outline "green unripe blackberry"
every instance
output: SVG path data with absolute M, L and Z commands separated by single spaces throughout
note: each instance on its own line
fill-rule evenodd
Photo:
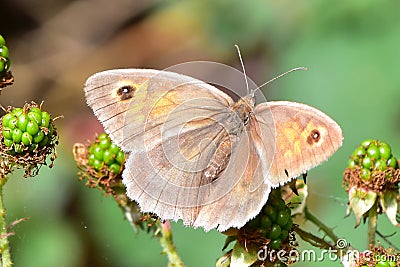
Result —
M 266 205 L 264 208 L 264 214 L 270 218 L 270 220 L 274 222 L 276 220 L 277 214 L 276 210 L 270 205 Z
M 5 146 L 10 147 L 14 144 L 14 141 L 11 139 L 4 139 L 3 141 L 5 145 Z
M 370 180 L 371 178 L 371 171 L 369 169 L 363 168 L 362 167 L 360 174 L 361 178 L 364 180 Z
M 34 121 L 31 120 L 27 123 L 26 128 L 26 132 L 27 132 L 32 135 L 36 135 L 39 131 L 39 125 Z
M 271 191 L 273 192 L 270 197 L 263 209 L 261 215 L 261 227 L 265 226 L 266 232 L 265 237 L 271 240 L 269 244 L 271 249 L 278 249 L 283 243 L 287 242 L 293 223 L 291 215 L 291 209 L 287 206 L 280 193 L 279 189 Z
M 4 45 L 0 47 L 0 57 L 7 58 L 9 57 L 9 52 L 7 46 Z
M 14 129 L 13 130 L 12 135 L 12 139 L 14 142 L 15 143 L 20 143 L 22 138 L 22 133 L 23 133 L 20 129 L 16 128 Z
M 394 266 L 392 267 L 396 266 L 396 262 L 392 261 L 386 261 L 382 260 L 378 262 L 375 265 L 375 267 L 390 267 Z
M 103 155 L 104 151 L 103 150 L 100 146 L 96 145 L 94 148 L 94 152 L 93 153 L 95 157 L 95 159 L 99 160 L 100 161 L 104 160 L 103 159 Z
M 373 144 L 370 144 L 370 145 L 367 150 L 367 154 L 371 159 L 375 159 L 375 160 L 380 158 L 380 154 L 379 150 L 377 146 Z
M 291 214 L 289 213 L 284 209 L 284 210 L 279 211 L 277 215 L 277 218 L 276 223 L 281 226 L 282 226 L 286 225 L 290 218 L 291 218 Z
M 38 145 L 42 147 L 47 145 L 51 140 L 49 137 L 49 135 L 45 135 L 43 139 L 41 139 L 43 140 L 39 142 Z
M 287 225 L 282 226 L 282 229 L 289 231 L 292 227 L 293 225 L 293 221 L 291 217 L 286 224 Z
M 398 167 L 398 163 L 397 159 L 393 156 L 391 157 L 387 160 L 387 163 L 388 167 L 396 168 Z
M 273 224 L 270 231 L 267 233 L 267 237 L 273 240 L 276 239 L 278 239 L 281 233 L 281 227 L 277 224 Z
M 51 119 L 51 117 L 49 113 L 45 111 L 43 111 L 41 115 L 41 123 L 42 127 L 49 127 Z
M 33 140 L 32 136 L 28 133 L 27 132 L 23 132 L 21 139 L 22 143 L 26 146 L 27 146 L 31 145 Z
M 33 143 L 36 144 L 40 144 L 38 143 L 42 142 L 45 137 L 45 133 L 42 131 L 38 131 L 38 133 L 34 135 L 33 136 Z
M 99 143 L 99 147 L 102 149 L 106 150 L 110 147 L 111 143 L 111 140 L 109 139 L 101 139 Z
M 283 230 L 282 228 L 281 233 L 279 237 L 280 240 L 285 240 L 287 239 L 289 235 L 289 231 L 284 229 Z
M 37 175 L 42 165 L 46 165 L 51 168 L 56 157 L 56 146 L 58 142 L 57 132 L 53 129 L 53 121 L 50 117 L 48 125 L 43 125 L 39 122 L 32 121 L 30 113 L 34 112 L 41 116 L 41 105 L 32 102 L 25 104 L 23 108 L 8 107 L 5 111 L 5 113 L 0 122 L 0 154 L 2 161 L 4 174 L 12 173 L 16 169 L 25 169 L 24 177 L 32 177 Z
M 263 237 L 269 240 L 269 247 L 272 249 L 279 249 L 283 244 L 287 244 L 289 241 L 289 234 L 292 230 L 293 221 L 291 215 L 291 209 L 287 206 L 285 202 L 282 198 L 281 189 L 277 188 L 272 190 L 270 194 L 267 202 L 264 206 L 260 213 L 253 219 L 248 222 L 245 227 L 245 232 L 248 234 L 252 233 Z
M 119 147 L 112 143 L 110 139 L 107 134 L 103 133 L 97 137 L 95 142 L 89 147 L 88 152 L 88 165 L 92 167 L 96 170 L 99 171 L 106 167 L 109 170 L 115 174 L 119 174 L 122 170 L 122 166 L 125 160 L 125 155 L 119 148 Z
M 5 114 L 2 118 L 2 122 L 3 126 L 11 124 L 10 123 L 10 121 L 15 119 L 17 118 L 13 115 L 15 114 L 9 113 Z
M 29 121 L 29 119 L 27 115 L 28 114 L 20 114 L 17 120 L 17 126 L 20 130 L 25 131 L 26 131 L 27 125 Z
M 88 160 L 88 165 L 90 166 L 94 166 L 94 162 L 96 159 L 94 154 L 89 151 Z
M 12 130 L 9 128 L 7 127 L 3 129 L 3 132 L 2 132 L 5 139 L 12 140 Z
M 278 199 L 273 199 L 272 204 L 273 205 L 275 210 L 280 211 L 285 209 L 286 208 L 286 204 L 284 200 L 281 198 L 276 198 Z
M 272 239 L 269 245 L 270 248 L 273 249 L 279 249 L 282 243 L 283 242 L 279 239 L 274 239 L 273 241 Z
M 103 161 L 106 165 L 110 166 L 114 161 L 114 159 L 115 155 L 106 148 L 101 148 L 104 149 L 103 156 Z M 98 145 L 101 146 L 101 143 Z
M 262 216 L 261 219 L 261 223 L 260 223 L 262 228 L 267 229 L 271 227 L 272 226 L 272 222 L 270 218 L 267 216 Z
M 365 148 L 366 149 L 369 147 L 372 142 L 374 142 L 374 140 L 364 140 L 361 144 L 361 146 Z
M 0 35 L 0 75 L 2 76 L 9 70 L 10 66 L 9 51 L 4 38 Z
M 0 46 L 2 46 L 6 45 L 6 42 L 3 36 L 1 34 L 0 37 Z
M 359 146 L 353 153 L 352 155 L 357 158 L 364 156 L 366 151 L 365 152 L 365 148 L 363 146 Z
M 376 161 L 374 165 L 374 168 L 377 170 L 384 171 L 387 167 L 386 160 L 384 159 L 380 159 Z
M 394 168 L 398 168 L 398 163 L 397 158 L 392 155 L 392 151 L 390 145 L 384 142 L 376 140 L 364 140 L 355 150 L 352 154 L 350 158 L 347 166 L 352 169 L 358 166 L 362 169 L 360 174 L 361 178 L 365 180 L 369 180 L 371 175 L 371 171 L 385 171 L 389 167 Z
M 391 154 L 391 147 L 386 143 L 380 143 L 379 147 L 378 148 L 380 153 L 380 157 L 383 159 L 388 160 L 391 156 L 392 152 Z
M 53 132 L 49 129 L 52 128 L 50 115 L 46 112 L 42 112 L 40 108 L 36 106 L 36 103 L 31 105 L 27 105 L 23 108 L 10 108 L 6 114 L 1 118 L 2 126 L 3 144 L 7 147 L 14 147 L 14 151 L 8 150 L 9 153 L 21 153 L 25 151 L 32 151 L 36 148 L 45 147 L 51 143 Z M 41 118 L 43 113 L 47 114 L 47 119 L 43 125 Z
M 99 170 L 103 168 L 103 162 L 99 160 L 95 159 L 93 162 L 93 165 L 94 169 Z
M 373 166 L 373 162 L 371 158 L 367 156 L 363 158 L 362 162 L 362 166 L 365 168 L 369 169 Z
M 109 151 L 112 153 L 117 155 L 120 151 L 120 149 L 116 144 L 112 143 L 109 148 Z
M 117 154 L 115 160 L 116 158 L 116 160 L 119 164 L 123 164 L 125 160 L 125 154 L 121 151 L 120 150 Z
M 36 111 L 30 111 L 30 113 L 29 111 L 27 115 L 29 119 L 30 120 L 36 122 L 37 124 L 41 124 L 42 120 L 42 116 L 40 111 L 40 113 Z
M 103 133 L 99 135 L 98 138 L 100 140 L 107 139 L 108 141 L 109 138 L 107 134 L 105 133 Z
M 348 165 L 346 165 L 350 168 L 353 168 L 358 164 L 354 161 L 356 160 L 350 159 L 349 158 Z
M 16 115 L 14 116 L 18 116 L 21 115 L 23 112 L 23 108 L 16 107 L 18 108 L 13 108 L 12 110 L 12 114 Z
M 121 172 L 121 165 L 117 163 L 111 163 L 113 164 L 109 165 L 109 169 L 114 173 L 116 173 L 116 174 Z

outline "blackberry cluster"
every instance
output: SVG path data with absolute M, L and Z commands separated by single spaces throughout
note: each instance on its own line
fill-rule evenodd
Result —
M 398 169 L 398 163 L 397 158 L 392 155 L 392 151 L 390 145 L 384 142 L 376 140 L 365 140 L 358 146 L 351 156 L 347 166 L 352 169 L 358 166 L 361 168 L 360 173 L 360 177 L 365 180 L 373 179 L 371 173 L 375 170 L 380 171 L 384 171 L 390 167 L 394 169 Z
M 291 209 L 287 206 L 285 202 L 281 197 L 280 190 L 273 190 L 266 204 L 258 215 L 248 223 L 248 227 L 251 228 L 257 229 L 265 238 L 270 239 L 269 247 L 272 249 L 279 249 L 284 242 L 288 241 L 289 233 L 291 230 L 293 223 L 291 215 Z
M 51 143 L 54 130 L 52 123 L 50 114 L 36 106 L 28 106 L 30 107 L 18 108 L 13 108 L 6 113 L 2 118 L 2 126 L 3 144 L 8 148 L 7 152 L 10 154 L 20 154 L 27 151 L 32 151 L 38 148 L 45 147 Z
M 125 160 L 125 155 L 120 149 L 117 145 L 113 144 L 111 140 L 106 133 L 101 133 L 95 141 L 95 142 L 90 145 L 88 152 L 88 165 L 94 168 L 95 170 L 99 171 L 105 167 L 106 167 L 115 174 L 119 174 L 122 170 L 123 165 Z

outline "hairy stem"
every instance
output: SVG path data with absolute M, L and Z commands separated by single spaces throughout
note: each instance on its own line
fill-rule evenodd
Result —
M 375 245 L 375 238 L 377 227 L 377 202 L 376 200 L 373 206 L 372 206 L 368 212 L 368 245 Z
M 180 258 L 177 252 L 175 245 L 173 244 L 171 226 L 169 221 L 165 221 L 164 223 L 158 222 L 160 231 L 161 231 L 161 235 L 159 237 L 159 241 L 161 245 L 163 248 L 163 252 L 167 254 L 169 263 L 168 262 L 168 267 L 181 267 L 185 266 L 183 262 Z
M 1 267 L 8 267 L 12 266 L 12 262 L 11 257 L 9 243 L 8 238 L 7 227 L 5 219 L 6 210 L 3 205 L 3 187 L 7 180 L 7 176 L 4 176 L 0 177 L 0 243 L 1 263 Z

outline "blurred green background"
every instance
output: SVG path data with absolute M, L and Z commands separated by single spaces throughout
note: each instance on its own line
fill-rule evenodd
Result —
M 77 171 L 72 155 L 72 147 L 75 142 L 84 142 L 103 130 L 85 103 L 82 86 L 88 76 L 101 70 L 124 67 L 141 67 L 161 69 L 186 61 L 207 60 L 227 64 L 241 69 L 234 44 L 240 46 L 248 75 L 259 84 L 293 67 L 306 66 L 309 70 L 288 75 L 263 88 L 267 100 L 288 100 L 306 103 L 322 110 L 341 124 L 345 137 L 343 146 L 329 161 L 310 171 L 307 182 L 309 187 L 309 207 L 311 211 L 355 247 L 362 250 L 366 249 L 366 227 L 362 225 L 354 230 L 354 215 L 344 219 L 347 197 L 341 185 L 342 174 L 350 154 L 362 140 L 372 138 L 390 142 L 394 155 L 400 156 L 400 74 L 399 70 L 400 54 L 400 2 L 364 0 L 348 1 L 267 1 L 263 0 L 253 1 L 158 1 L 100 0 L 96 1 L 44 0 L 40 1 L 8 0 L 2 3 L 0 19 L 0 32 L 6 39 L 12 62 L 11 69 L 15 77 L 15 84 L 2 91 L 0 102 L 3 106 L 21 106 L 28 100 L 45 101 L 44 108 L 55 116 L 64 115 L 56 123 L 60 134 L 59 156 L 53 169 L 43 167 L 37 177 L 24 179 L 20 171 L 11 176 L 5 188 L 5 203 L 9 223 L 25 216 L 31 219 L 14 227 L 15 235 L 10 238 L 15 266 L 67 267 L 72 266 L 166 266 L 167 262 L 156 239 L 145 233 L 135 234 L 112 199 L 95 190 L 86 188 L 77 178 Z M 195 230 L 174 222 L 173 229 L 174 237 L 178 250 L 187 266 L 215 266 L 216 259 L 221 256 L 224 236 L 214 230 L 206 234 L 202 229 Z M 380 215 L 378 229 L 382 234 L 389 235 L 398 230 Z M 300 262 L 295 266 L 320 266 L 321 262 L 311 263 Z M 400 236 L 396 234 L 389 239 L 395 244 L 400 244 Z M 306 223 L 304 228 L 318 234 L 318 229 Z M 325 261 L 324 266 L 340 266 L 339 262 Z

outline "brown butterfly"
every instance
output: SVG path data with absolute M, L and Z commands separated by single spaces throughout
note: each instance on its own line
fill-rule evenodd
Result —
M 284 101 L 266 102 L 255 105 L 254 91 L 235 101 L 225 93 L 211 85 L 191 77 L 171 72 L 146 69 L 118 69 L 96 73 L 88 79 L 85 86 L 85 93 L 87 101 L 113 141 L 129 154 L 123 174 L 123 181 L 127 189 L 127 195 L 139 204 L 143 212 L 153 212 L 162 219 L 183 220 L 183 224 L 195 227 L 203 227 L 206 231 L 215 228 L 221 232 L 231 227 L 242 227 L 245 223 L 258 214 L 267 200 L 272 187 L 277 187 L 300 175 L 326 160 L 341 146 L 343 137 L 341 129 L 336 122 L 319 110 L 304 104 Z

